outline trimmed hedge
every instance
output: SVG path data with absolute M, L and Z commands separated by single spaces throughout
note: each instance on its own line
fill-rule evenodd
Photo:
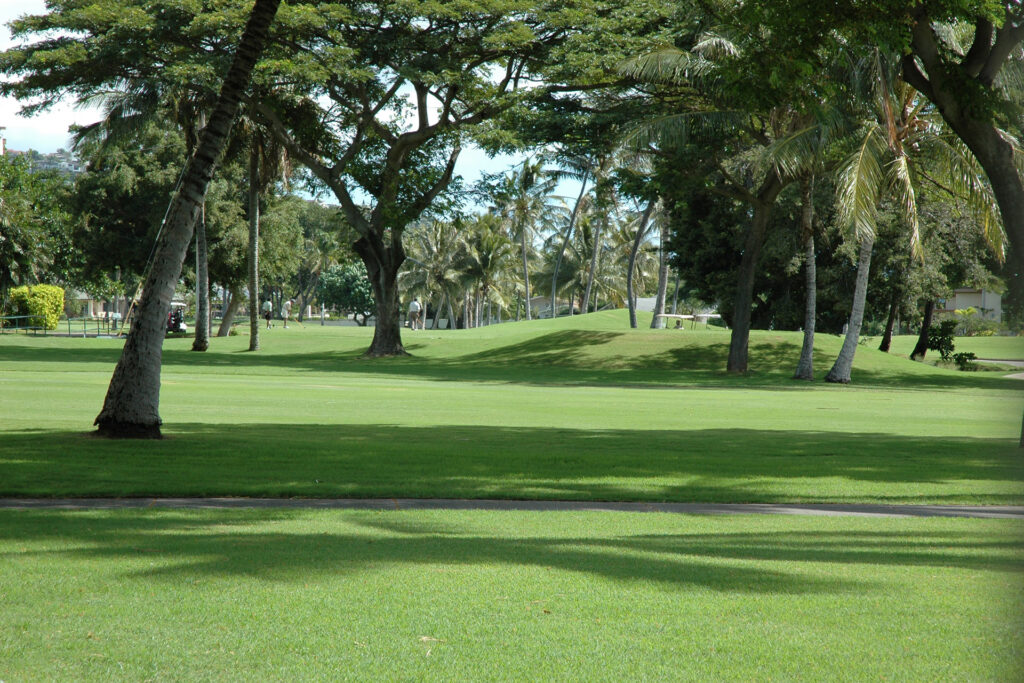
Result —
M 28 323 L 32 326 L 42 327 L 49 330 L 56 330 L 64 305 L 64 289 L 51 285 L 40 284 L 31 286 L 22 286 L 10 290 L 10 302 L 14 316 L 34 316 Z

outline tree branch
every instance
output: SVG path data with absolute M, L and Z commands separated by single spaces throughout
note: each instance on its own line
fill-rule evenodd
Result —
M 1024 25 L 1014 23 L 1015 16 L 1007 9 L 1004 25 L 997 30 L 995 43 L 992 47 L 984 66 L 978 75 L 978 79 L 984 86 L 990 86 L 1009 56 L 1024 39 Z
M 450 183 L 452 179 L 457 158 L 460 154 L 461 148 L 457 143 L 450 156 L 444 172 L 441 178 L 413 204 L 412 210 L 417 216 L 425 210 L 432 203 L 439 193 L 445 189 Z
M 902 76 L 905 81 L 931 101 L 934 102 L 935 98 L 931 83 L 921 72 L 917 65 L 915 55 L 911 53 L 904 56 L 901 61 L 902 67 Z
M 369 233 L 369 225 L 343 183 L 338 178 L 337 167 L 329 167 L 298 143 L 281 120 L 270 107 L 247 96 L 245 100 L 268 124 L 273 134 L 288 150 L 290 154 L 304 165 L 318 178 L 329 186 L 339 200 L 348 221 L 359 234 L 364 236 Z
M 989 54 L 994 27 L 991 21 L 984 19 L 979 19 L 975 27 L 975 32 L 972 44 L 961 64 L 962 69 L 969 77 L 977 77 L 981 71 Z

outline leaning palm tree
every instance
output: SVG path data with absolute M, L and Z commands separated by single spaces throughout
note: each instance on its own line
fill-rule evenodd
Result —
M 199 136 L 206 123 L 206 112 L 212 105 L 209 92 L 177 87 L 167 88 L 153 81 L 125 82 L 120 89 L 100 91 L 89 96 L 83 103 L 102 107 L 103 117 L 94 123 L 74 128 L 72 137 L 74 149 L 80 150 L 87 144 L 94 144 L 98 154 L 103 154 L 115 147 L 135 141 L 142 132 L 155 122 L 172 121 L 184 136 L 187 160 L 193 155 L 199 142 Z M 195 226 L 196 323 L 192 350 L 205 351 L 209 348 L 210 316 L 210 285 L 205 213 L 205 203 Z
M 902 211 L 904 227 L 909 231 L 911 250 L 916 256 L 921 254 L 916 198 L 919 186 L 926 182 L 965 200 L 978 219 L 979 226 L 998 256 L 1002 255 L 1003 235 L 994 197 L 977 163 L 960 141 L 950 134 L 927 100 L 905 82 L 894 77 L 884 58 L 876 51 L 872 65 L 875 120 L 866 126 L 854 151 L 840 168 L 838 180 L 838 205 L 841 224 L 850 228 L 853 238 L 859 242 L 858 271 L 847 334 L 839 355 L 825 379 L 830 382 L 849 383 L 866 300 L 867 279 L 879 203 L 885 195 L 895 197 Z
M 256 0 L 229 70 L 223 82 L 217 104 L 207 126 L 203 130 L 196 152 L 186 165 L 180 188 L 172 200 L 165 224 L 132 326 L 115 370 L 101 411 L 95 420 L 99 433 L 110 436 L 160 438 L 159 400 L 162 346 L 165 333 L 165 320 L 195 223 L 209 183 L 228 138 L 244 91 L 248 86 L 253 68 L 262 51 L 281 0 Z
M 635 226 L 635 235 L 629 253 L 627 269 L 627 302 L 630 327 L 634 329 L 638 328 L 636 312 L 636 298 L 634 282 L 635 281 L 637 260 L 642 243 L 647 237 L 652 223 L 651 219 L 657 204 L 656 200 L 649 200 L 639 217 L 634 220 Z M 659 263 L 659 276 L 661 269 Z

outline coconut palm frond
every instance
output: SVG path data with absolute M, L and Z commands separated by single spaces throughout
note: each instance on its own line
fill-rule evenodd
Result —
M 997 257 L 1001 260 L 1005 257 L 1005 235 L 997 202 L 983 170 L 977 160 L 964 143 L 958 137 L 952 136 L 945 145 L 938 147 L 932 158 L 936 161 L 935 173 L 939 176 L 938 182 L 943 184 L 957 199 L 961 200 L 980 225 L 984 238 Z
M 699 54 L 689 53 L 672 46 L 667 46 L 657 50 L 624 60 L 616 67 L 620 74 L 647 83 L 671 85 L 683 85 L 698 80 L 706 79 L 717 70 L 716 64 Z
M 885 177 L 880 161 L 887 149 L 886 133 L 877 125 L 869 128 L 854 152 L 843 162 L 838 171 L 837 185 L 839 216 L 842 224 L 852 229 L 858 241 L 874 234 L 877 217 L 877 207 Z
M 819 125 L 815 124 L 797 130 L 774 141 L 765 151 L 765 160 L 777 169 L 781 176 L 795 177 L 812 167 L 816 162 L 821 145 L 822 135 L 822 129 Z
M 908 159 L 905 155 L 897 155 L 889 165 L 890 183 L 895 194 L 899 200 L 899 204 L 903 214 L 905 224 L 910 234 L 910 243 L 912 254 L 920 260 L 924 259 L 918 220 L 916 194 L 912 175 Z
M 678 146 L 687 144 L 692 140 L 712 140 L 732 135 L 742 128 L 746 121 L 746 113 L 738 110 L 721 110 L 709 112 L 691 112 L 662 116 L 642 122 L 625 134 L 622 146 L 635 150 L 644 150 L 651 146 Z
M 693 49 L 694 52 L 713 60 L 725 58 L 731 58 L 740 56 L 740 49 L 732 40 L 716 32 L 708 32 L 699 38 Z

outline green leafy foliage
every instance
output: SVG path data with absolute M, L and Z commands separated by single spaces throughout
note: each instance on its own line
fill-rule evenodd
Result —
M 958 369 L 962 371 L 976 371 L 978 368 L 976 361 L 977 357 L 975 353 L 971 352 L 961 352 L 953 355 L 952 358 Z
M 64 290 L 57 286 L 43 284 L 18 287 L 10 290 L 10 305 L 14 316 L 33 316 L 27 323 L 34 327 L 42 327 L 49 330 L 56 329 L 64 306 Z
M 954 320 L 946 320 L 929 328 L 927 346 L 929 350 L 934 350 L 938 351 L 944 361 L 950 361 L 954 350 L 954 339 L 957 322 Z
M 331 267 L 321 274 L 318 290 L 320 300 L 327 305 L 334 306 L 347 313 L 351 313 L 358 324 L 364 326 L 375 308 L 371 285 L 367 276 L 365 266 L 361 263 L 349 263 L 351 264 Z

